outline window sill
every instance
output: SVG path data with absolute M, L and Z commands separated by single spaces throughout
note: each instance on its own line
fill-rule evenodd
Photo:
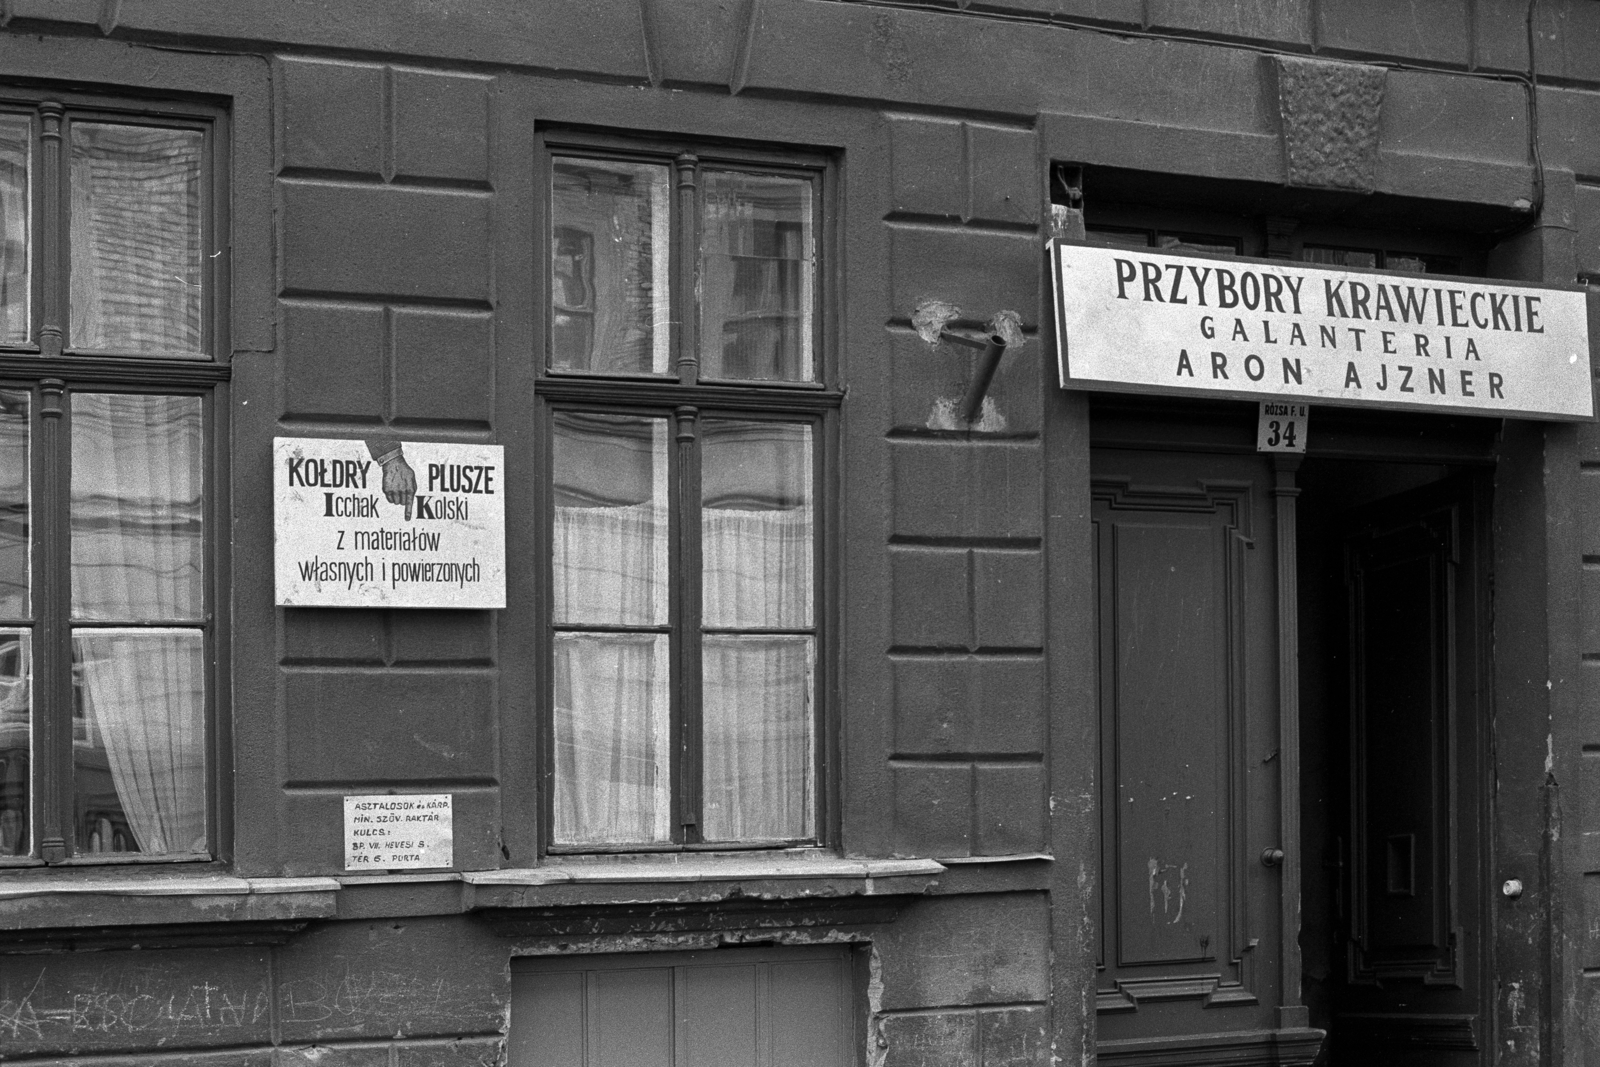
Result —
M 338 882 L 331 878 L 242 878 L 224 875 L 90 874 L 80 868 L 67 875 L 59 870 L 6 878 L 0 882 L 0 932 L 98 930 L 126 927 L 184 927 L 224 923 L 289 924 L 297 927 L 310 920 L 335 917 Z
M 849 859 L 814 853 L 793 853 L 774 855 L 693 855 L 563 858 L 537 867 L 462 873 L 465 910 L 583 905 L 708 902 L 741 897 L 769 900 L 922 895 L 947 868 L 932 859 Z

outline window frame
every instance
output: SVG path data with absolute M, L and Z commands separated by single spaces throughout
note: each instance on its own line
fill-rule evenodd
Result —
M 1486 277 L 1486 249 L 1481 236 L 1431 227 L 1379 226 L 1293 217 L 1294 226 L 1285 243 L 1286 262 L 1313 262 L 1305 255 L 1309 249 L 1374 253 L 1382 270 L 1387 257 L 1398 256 L 1420 259 L 1432 264 L 1428 272 L 1457 277 Z M 1173 202 L 1155 204 L 1090 197 L 1083 208 L 1089 243 L 1108 243 L 1094 235 L 1146 235 L 1150 251 L 1161 252 L 1158 237 L 1173 237 L 1183 242 L 1225 240 L 1235 242 L 1241 257 L 1268 260 L 1267 220 L 1273 215 L 1264 209 L 1232 210 Z M 1177 251 L 1193 250 L 1180 246 Z
M 714 140 L 623 135 L 590 130 L 538 129 L 535 282 L 537 289 L 534 438 L 537 449 L 536 531 L 538 819 L 540 855 L 766 851 L 824 847 L 837 840 L 837 687 L 838 433 L 843 392 L 836 379 L 837 167 L 829 153 L 730 144 Z M 692 600 L 700 601 L 701 570 L 683 574 L 681 538 L 687 516 L 699 521 L 700 440 L 687 447 L 694 461 L 692 486 L 682 486 L 679 418 L 687 408 L 698 417 L 802 423 L 812 426 L 813 572 L 812 628 L 815 644 L 812 758 L 812 835 L 802 840 L 745 842 L 687 840 L 682 805 L 688 792 L 697 826 L 703 822 L 700 745 L 686 760 L 682 744 L 700 730 L 703 700 L 685 708 L 686 678 L 679 665 L 700 651 L 704 627 L 697 612 L 693 627 L 680 619 L 681 587 L 692 584 Z M 557 844 L 555 838 L 554 635 L 573 626 L 558 626 L 553 619 L 554 415 L 566 411 L 661 418 L 667 422 L 669 535 L 669 661 L 672 665 L 671 841 L 658 843 Z M 554 162 L 557 157 L 665 164 L 669 167 L 668 247 L 671 324 L 668 373 L 603 373 L 552 367 L 554 310 L 553 217 Z M 699 308 L 693 296 L 699 246 L 683 238 L 700 233 L 700 182 L 682 185 L 679 165 L 690 156 L 698 168 L 808 177 L 813 183 L 814 276 L 813 280 L 812 381 L 782 381 L 699 377 Z M 694 197 L 695 228 L 684 230 L 684 197 Z M 691 677 L 698 686 L 700 670 L 696 663 Z M 698 540 L 691 556 L 698 563 Z
M 24 625 L 32 629 L 29 853 L 22 856 L 0 856 L 0 869 L 165 864 L 225 866 L 232 829 L 228 717 L 230 624 L 229 611 L 230 561 L 224 548 L 229 519 L 230 235 L 229 220 L 231 127 L 225 106 L 203 97 L 112 95 L 0 85 L 0 112 L 31 114 L 29 258 L 30 300 L 27 344 L 0 345 L 0 389 L 29 393 L 29 485 L 30 613 Z M 193 623 L 144 623 L 202 631 L 203 650 L 206 853 L 90 853 L 75 839 L 71 585 L 71 396 L 80 393 L 194 396 L 200 400 L 201 431 L 202 545 L 201 614 Z M 71 334 L 71 128 L 78 121 L 201 131 L 199 229 L 201 286 L 199 351 L 179 353 L 93 349 L 75 344 Z M 46 155 L 53 118 L 55 159 Z M 99 621 L 77 629 L 121 626 Z
M 218 265 L 223 257 L 208 255 L 206 248 L 218 249 L 216 188 L 206 178 L 216 172 L 214 122 L 185 112 L 175 112 L 160 120 L 148 112 L 113 111 L 105 108 L 69 108 L 62 122 L 62 162 L 58 179 L 60 186 L 57 195 L 70 205 L 70 128 L 79 123 L 103 123 L 173 130 L 190 130 L 202 133 L 200 222 L 201 270 L 200 343 L 198 352 L 177 356 L 160 356 L 143 353 L 127 353 L 79 345 L 71 335 L 71 226 L 70 207 L 63 207 L 60 220 L 61 266 L 56 279 L 59 300 L 63 313 L 62 332 L 63 352 L 77 356 L 105 356 L 120 359 L 172 359 L 190 362 L 214 362 L 217 345 L 216 316 Z

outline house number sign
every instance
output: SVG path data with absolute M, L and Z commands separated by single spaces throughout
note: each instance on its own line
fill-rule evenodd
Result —
M 1234 397 L 1582 421 L 1594 415 L 1585 290 L 1577 287 L 1510 285 L 1436 275 L 1317 268 L 1279 261 L 1169 254 L 1054 241 L 1051 245 L 1060 382 L 1070 388 Z
M 380 437 L 367 440 L 276 438 L 273 446 L 276 603 L 281 606 L 500 608 L 505 606 L 504 460 L 503 446 L 409 441 Z
M 1306 403 L 1288 401 L 1262 401 L 1258 408 L 1257 452 L 1272 452 L 1304 453 L 1306 449 L 1309 407 Z

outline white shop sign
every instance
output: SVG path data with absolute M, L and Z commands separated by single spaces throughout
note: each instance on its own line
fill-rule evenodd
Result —
M 1513 285 L 1398 272 L 1333 270 L 1276 261 L 1160 253 L 1056 241 L 1051 246 L 1060 378 L 1063 387 L 1262 399 L 1272 398 L 1351 406 L 1388 407 L 1561 420 L 1590 419 L 1593 406 L 1585 291 L 1575 287 Z
M 410 795 L 353 795 L 344 797 L 345 869 L 354 871 L 447 868 L 453 866 L 453 799 L 451 794 L 414 794 Z
M 276 601 L 279 606 L 493 608 L 505 607 L 504 459 L 503 446 L 405 441 L 384 437 L 367 440 L 276 438 L 273 455 Z

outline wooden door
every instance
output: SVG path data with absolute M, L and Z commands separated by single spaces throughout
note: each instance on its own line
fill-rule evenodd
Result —
M 1098 1050 L 1100 1063 L 1309 1063 L 1320 1042 L 1320 1032 L 1286 1025 L 1281 1006 L 1298 1000 L 1298 963 L 1293 964 L 1295 990 L 1284 998 L 1284 864 L 1269 851 L 1283 847 L 1280 781 L 1292 772 L 1299 754 L 1280 745 L 1278 540 L 1273 468 L 1264 456 L 1095 448 L 1091 462 L 1099 650 L 1101 864 L 1097 903 L 1099 920 Z
M 1481 750 L 1484 742 L 1481 628 L 1485 590 L 1483 537 L 1475 518 L 1472 481 L 1459 478 L 1371 505 L 1352 517 L 1344 544 L 1349 653 L 1347 815 L 1338 853 L 1344 884 L 1344 906 L 1331 1046 L 1337 1063 L 1471 1066 L 1481 1062 L 1488 1045 L 1483 999 L 1488 946 L 1484 934 L 1486 884 Z

